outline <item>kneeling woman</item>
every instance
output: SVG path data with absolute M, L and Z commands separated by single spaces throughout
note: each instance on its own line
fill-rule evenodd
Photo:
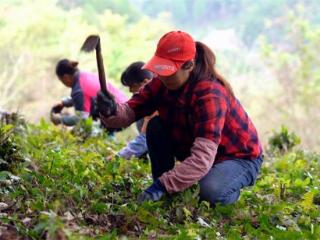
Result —
M 147 84 L 125 104 L 117 104 L 116 115 L 112 116 L 103 116 L 110 106 L 110 99 L 100 92 L 98 96 L 98 107 L 103 121 L 110 127 L 124 127 L 156 111 L 160 112 L 158 117 L 154 118 L 149 122 L 147 132 L 147 143 L 152 166 L 153 184 L 139 195 L 138 200 L 159 200 L 165 192 L 169 194 L 182 191 L 199 181 L 200 187 L 200 198 L 209 202 L 213 205 L 218 202 L 224 204 L 234 203 L 239 197 L 241 188 L 255 184 L 254 183 L 262 163 L 262 150 L 255 127 L 234 94 L 230 85 L 215 69 L 215 57 L 213 53 L 207 46 L 200 42 L 195 42 L 189 34 L 181 31 L 174 31 L 166 34 L 159 40 L 155 54 L 144 68 L 154 73 L 154 78 Z M 182 162 L 179 164 L 174 164 L 176 159 Z

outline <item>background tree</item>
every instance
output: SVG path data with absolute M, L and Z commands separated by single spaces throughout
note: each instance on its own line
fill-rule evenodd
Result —
M 320 103 L 320 68 L 319 70 L 320 60 L 318 54 L 320 50 L 320 29 L 312 25 L 305 16 L 307 13 L 303 7 L 299 4 L 294 10 L 290 11 L 283 21 L 274 23 L 281 26 L 284 30 L 282 40 L 276 45 L 270 42 L 267 37 L 262 38 L 263 59 L 276 78 L 279 86 L 274 94 L 264 106 L 271 112 L 279 111 L 281 114 L 276 114 L 277 122 L 281 122 L 294 129 L 302 138 L 305 145 L 319 145 L 320 141 L 314 134 L 320 131 L 319 124 L 313 124 L 320 121 L 320 114 L 318 110 Z M 272 23 L 269 27 L 274 27 Z

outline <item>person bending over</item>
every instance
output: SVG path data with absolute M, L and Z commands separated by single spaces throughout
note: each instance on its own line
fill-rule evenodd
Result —
M 183 191 L 196 183 L 200 184 L 200 199 L 208 201 L 213 207 L 216 203 L 227 204 L 234 203 L 239 197 L 241 188 L 254 184 L 263 160 L 262 149 L 255 126 L 239 101 L 235 96 L 230 84 L 217 71 L 215 67 L 216 59 L 214 53 L 204 44 L 194 40 L 188 33 L 181 31 L 173 31 L 166 34 L 159 40 L 155 54 L 143 68 L 154 73 L 154 78 L 135 94 L 125 103 L 115 105 L 115 114 L 111 116 L 107 114 L 112 106 L 110 98 L 99 91 L 97 99 L 101 119 L 108 127 L 124 127 L 158 110 L 159 116 L 152 119 L 148 124 L 146 135 L 152 171 L 153 183 L 138 196 L 138 203 L 147 200 L 158 201 L 165 193 L 170 194 Z M 174 164 L 177 159 L 181 164 Z
M 137 128 L 139 132 L 139 135 L 128 143 L 126 147 L 120 150 L 117 155 L 125 159 L 129 159 L 133 157 L 142 158 L 147 154 L 148 150 L 146 140 L 146 131 L 147 125 L 149 121 L 152 117 L 157 115 L 157 112 L 156 112 L 150 116 L 145 117 L 136 122 Z M 142 69 L 144 62 L 138 61 L 130 64 L 121 75 L 121 81 L 124 86 L 128 87 L 130 92 L 134 94 L 139 92 L 139 89 L 149 82 L 153 77 L 152 73 L 146 69 Z
M 57 62 L 56 69 L 56 74 L 58 78 L 66 87 L 71 88 L 71 96 L 65 98 L 61 101 L 53 106 L 51 110 L 51 120 L 55 125 L 62 124 L 69 126 L 73 126 L 82 118 L 86 118 L 94 115 L 94 107 L 93 102 L 96 97 L 97 93 L 100 89 L 100 87 L 98 75 L 88 72 L 80 71 L 78 67 L 78 62 L 66 59 L 62 59 Z M 128 99 L 120 90 L 115 87 L 109 82 L 107 82 L 107 87 L 109 91 L 113 94 L 115 103 L 125 103 Z M 71 115 L 61 114 L 62 110 L 66 107 L 74 107 L 77 114 L 75 115 Z

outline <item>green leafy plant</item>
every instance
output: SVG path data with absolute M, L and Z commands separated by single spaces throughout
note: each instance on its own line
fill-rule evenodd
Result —
M 274 131 L 274 135 L 269 138 L 269 144 L 272 151 L 276 151 L 285 152 L 290 150 L 294 147 L 298 145 L 301 141 L 299 137 L 294 133 L 289 131 L 286 126 L 281 126 L 281 128 L 279 132 Z
M 307 153 L 289 148 L 285 151 L 266 156 L 262 170 L 255 186 L 243 189 L 239 200 L 234 205 L 210 207 L 208 202 L 199 202 L 199 188 L 197 184 L 183 192 L 165 197 L 158 202 L 146 202 L 140 205 L 136 203 L 137 195 L 151 183 L 150 166 L 147 162 L 136 159 L 128 161 L 114 156 L 114 152 L 118 151 L 123 146 L 104 134 L 93 135 L 89 134 L 84 138 L 81 132 L 72 132 L 60 127 L 56 127 L 42 120 L 38 125 L 27 124 L 23 130 L 10 132 L 11 125 L 2 126 L 14 141 L 17 147 L 17 151 L 26 161 L 18 162 L 15 167 L 15 175 L 8 171 L 0 171 L 0 182 L 1 186 L 0 205 L 3 209 L 0 215 L 0 227 L 5 230 L 9 224 L 15 235 L 35 239 L 43 238 L 52 239 L 117 239 L 121 237 L 151 239 L 267 239 L 271 236 L 275 239 L 318 239 L 320 235 L 319 221 L 320 217 L 320 207 L 319 203 L 320 187 L 318 175 L 320 171 L 320 155 L 315 153 Z M 287 131 L 283 131 L 286 145 L 291 136 Z

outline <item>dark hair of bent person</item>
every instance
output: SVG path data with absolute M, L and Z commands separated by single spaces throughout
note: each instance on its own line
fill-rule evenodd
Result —
M 152 73 L 150 71 L 143 69 L 142 68 L 145 63 L 140 61 L 130 64 L 122 74 L 121 77 L 121 83 L 125 86 L 129 86 L 133 84 L 138 84 L 142 83 L 145 79 L 150 79 L 150 81 L 153 77 Z
M 203 79 L 215 79 L 219 81 L 230 93 L 234 97 L 234 93 L 230 84 L 222 75 L 218 73 L 215 67 L 216 62 L 216 58 L 212 50 L 203 43 L 199 42 L 196 42 L 196 47 L 195 66 L 190 76 L 192 80 L 197 81 Z
M 59 60 L 56 66 L 56 75 L 59 77 L 61 77 L 66 74 L 72 75 L 76 72 L 78 71 L 77 65 L 78 67 L 78 62 L 74 61 L 71 61 L 67 59 L 62 59 L 60 60 Z

